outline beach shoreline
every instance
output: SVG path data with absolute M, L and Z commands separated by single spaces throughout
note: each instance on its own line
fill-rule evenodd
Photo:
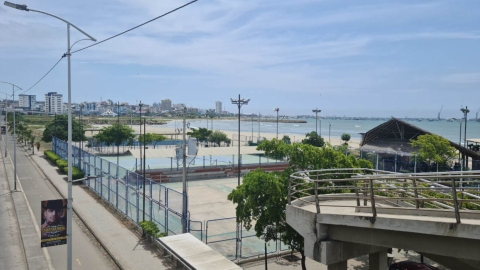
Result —
M 160 125 L 146 125 L 146 132 L 149 133 L 163 134 L 169 139 L 175 139 L 175 135 L 172 134 L 178 134 L 176 139 L 182 139 L 182 134 L 175 133 L 175 128 L 171 127 L 167 127 Z M 305 135 L 284 133 L 279 133 L 278 138 L 281 139 L 285 135 L 289 136 L 292 142 L 300 143 L 304 138 L 305 140 Z M 334 146 L 341 145 L 345 142 L 339 137 L 333 137 L 329 138 L 324 136 L 325 142 L 328 142 Z M 238 132 L 233 131 L 219 130 L 225 133 L 227 137 L 233 140 L 235 145 Z M 265 138 L 269 140 L 276 138 L 276 133 L 267 133 L 261 132 L 260 135 L 261 138 Z M 350 147 L 354 147 L 355 148 L 359 147 L 360 140 L 356 139 L 351 139 L 348 143 Z M 241 132 L 241 139 L 242 143 L 245 139 L 245 135 L 247 140 L 251 140 L 251 132 L 245 131 L 247 132 Z M 140 133 L 140 125 L 133 125 L 132 128 L 136 133 Z M 101 129 L 101 128 L 110 125 L 93 125 L 93 129 Z M 93 132 L 87 131 L 85 135 L 90 136 L 94 135 L 99 132 Z M 254 141 L 258 136 L 258 132 L 254 134 Z M 191 131 L 187 128 L 187 132 Z M 141 132 L 143 133 L 143 127 Z

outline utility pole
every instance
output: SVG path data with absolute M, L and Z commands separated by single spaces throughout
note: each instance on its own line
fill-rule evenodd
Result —
M 464 147 L 467 148 L 466 136 L 467 130 L 467 119 L 469 111 L 468 106 L 466 106 L 464 110 L 464 108 L 461 109 L 462 113 L 463 111 L 465 124 L 464 137 Z M 468 158 L 465 154 L 464 157 L 464 161 L 463 159 L 464 167 L 464 168 L 468 167 L 467 160 Z
M 183 116 L 183 137 L 182 158 L 183 162 L 182 181 L 183 197 L 182 218 L 182 230 L 183 234 L 188 232 L 187 223 L 187 216 L 188 212 L 187 207 L 188 207 L 187 202 L 188 204 L 187 197 L 187 193 L 186 172 L 186 121 L 186 107 L 182 110 L 184 111 Z

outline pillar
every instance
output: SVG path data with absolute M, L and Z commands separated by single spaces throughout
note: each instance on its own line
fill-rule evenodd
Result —
M 385 250 L 378 252 L 369 254 L 369 270 L 384 270 L 388 268 L 388 263 L 387 258 L 388 260 L 387 254 L 387 250 Z
M 333 264 L 328 265 L 327 268 L 329 270 L 347 270 L 347 260 L 343 261 Z

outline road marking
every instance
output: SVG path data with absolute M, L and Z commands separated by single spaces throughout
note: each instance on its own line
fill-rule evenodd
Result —
M 79 266 L 81 266 L 81 263 L 79 259 L 77 258 L 76 260 Z

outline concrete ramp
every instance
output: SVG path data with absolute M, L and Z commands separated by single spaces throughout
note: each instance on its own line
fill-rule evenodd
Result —
M 173 254 L 182 261 L 182 263 L 191 269 L 200 270 L 239 270 L 243 269 L 220 254 L 187 232 L 186 234 L 183 234 L 159 238 L 159 240 L 167 250 L 168 252 Z

